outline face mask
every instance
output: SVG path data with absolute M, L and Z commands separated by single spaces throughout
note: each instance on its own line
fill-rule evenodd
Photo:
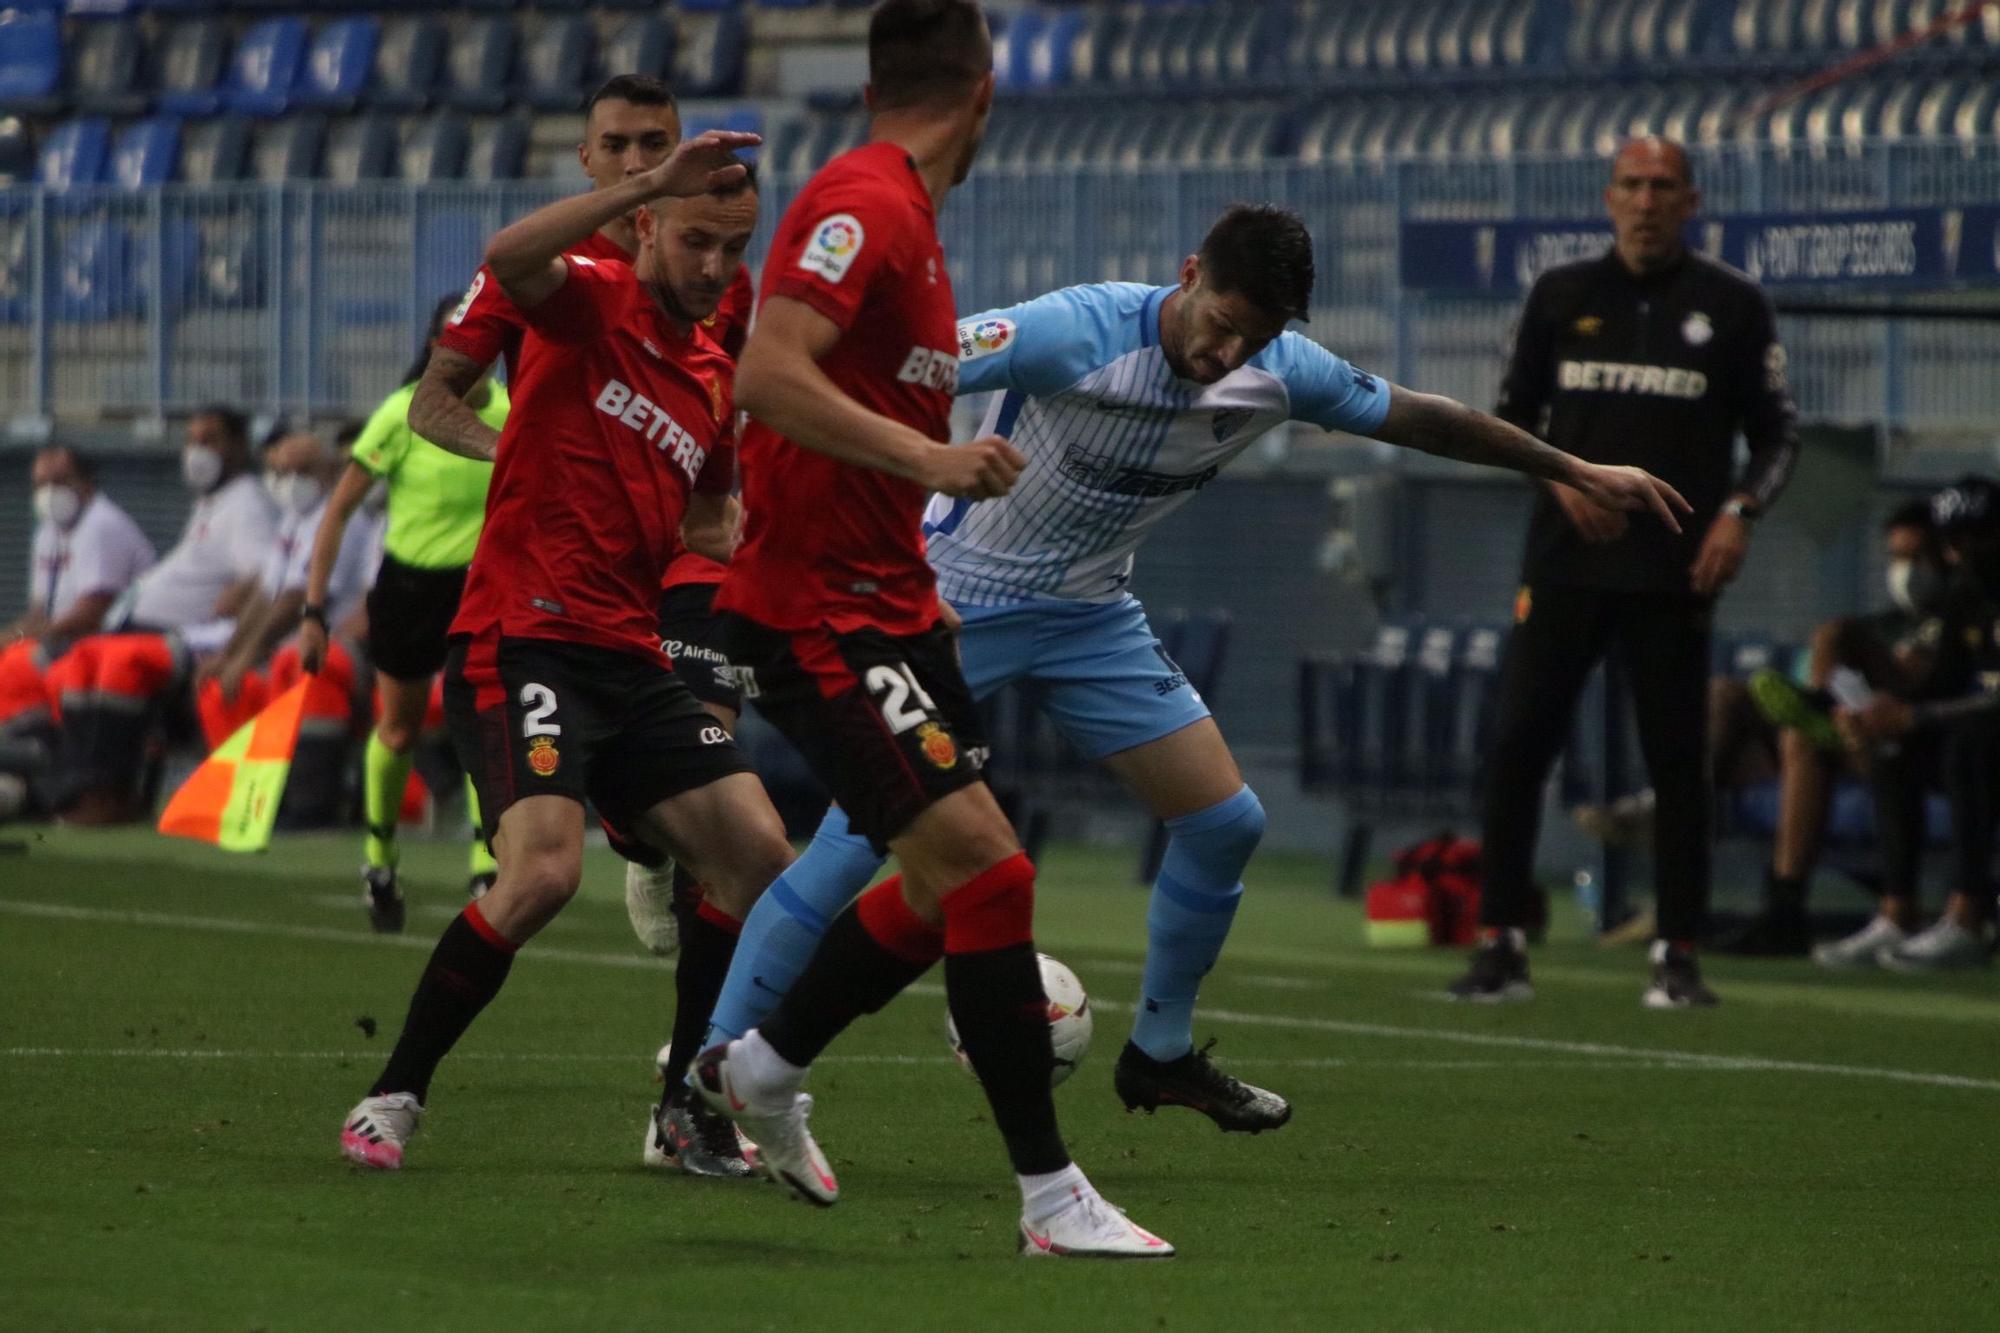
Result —
M 198 446 L 187 446 L 182 452 L 182 476 L 188 489 L 198 495 L 207 495 L 221 481 L 224 469 L 222 456 L 214 450 Z
M 296 516 L 310 512 L 322 496 L 321 485 L 317 478 L 304 474 L 282 474 L 266 473 L 264 477 L 265 488 L 277 505 L 287 513 Z
M 75 522 L 82 508 L 82 501 L 78 491 L 68 486 L 51 484 L 36 488 L 33 495 L 33 508 L 38 519 L 66 529 Z
M 1909 559 L 1897 559 L 1889 562 L 1886 573 L 1887 588 L 1892 602 L 1906 613 L 1921 614 L 1932 606 L 1943 586 L 1943 575 L 1932 564 Z

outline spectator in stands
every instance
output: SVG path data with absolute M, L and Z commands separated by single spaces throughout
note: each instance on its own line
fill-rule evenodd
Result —
M 1812 945 L 1807 905 L 1811 876 L 1818 862 L 1837 778 L 1861 770 L 1841 741 L 1829 712 L 1837 695 L 1859 700 L 1877 689 L 1906 698 L 1920 683 L 1918 630 L 1938 609 L 1946 571 L 1927 500 L 1917 499 L 1898 507 L 1882 526 L 1890 606 L 1868 615 L 1838 618 L 1821 625 L 1812 635 L 1803 686 L 1773 667 L 1752 674 L 1745 690 L 1777 738 L 1779 795 L 1777 822 L 1762 911 L 1731 939 L 1718 946 L 1722 951 L 1749 956 L 1804 956 Z M 1916 800 L 1878 809 L 1878 819 L 1892 824 L 1880 835 L 1886 903 L 1899 921 L 1916 882 L 1924 839 L 1924 807 L 1919 790 Z M 1842 942 L 1821 948 L 1831 963 L 1848 962 Z
M 263 481 L 279 512 L 277 538 L 260 573 L 255 590 L 239 613 L 228 645 L 198 669 L 197 711 L 207 745 L 212 749 L 304 675 L 298 642 L 285 642 L 302 624 L 311 560 L 331 492 L 344 460 L 313 433 L 297 433 L 280 438 L 265 452 Z M 353 659 L 343 650 L 331 655 L 318 673 L 332 688 L 308 696 L 285 800 L 287 824 L 327 824 L 337 819 L 356 677 Z M 362 602 L 369 578 L 373 534 L 365 524 L 345 526 L 326 590 L 322 615 L 345 638 L 364 628 Z
M 1450 994 L 1487 1002 L 1531 997 L 1524 937 L 1534 900 L 1532 870 L 1545 779 L 1570 733 L 1582 688 L 1597 662 L 1615 647 L 1628 667 L 1642 750 L 1658 797 L 1654 842 L 1657 921 L 1647 1007 L 1681 1008 L 1718 1002 L 1700 976 L 1693 947 L 1705 931 L 1711 871 L 1710 790 L 1704 723 L 1713 605 L 1746 561 L 1753 523 L 1781 493 L 1797 455 L 1797 437 L 1771 305 L 1745 275 L 1689 250 L 1684 237 L 1701 199 L 1682 146 L 1648 137 L 1628 143 L 1616 155 L 1604 196 L 1616 240 L 1602 257 L 1549 269 L 1536 280 L 1520 319 L 1497 414 L 1582 459 L 1640 465 L 1672 485 L 1695 506 L 1683 530 L 1632 522 L 1564 486 L 1546 485 L 1537 500 L 1498 694 L 1483 815 L 1485 940 Z M 1740 428 L 1750 444 L 1749 466 L 1738 476 L 1733 445 Z
M 32 539 L 26 610 L 0 632 L 0 740 L 9 744 L 8 780 L 0 794 L 0 810 L 16 814 L 30 794 L 25 772 L 41 772 L 54 748 L 56 722 L 55 703 L 45 679 L 48 666 L 76 640 L 99 631 L 112 604 L 155 559 L 154 548 L 127 513 L 98 489 L 92 461 L 67 445 L 52 445 L 37 452 L 31 466 L 31 491 L 36 524 Z
M 1993 860 L 2000 823 L 2000 484 L 1973 476 L 1933 496 L 1931 513 L 1952 575 L 1941 607 L 1917 631 L 1912 659 L 1917 679 L 1904 694 L 1884 690 L 1837 705 L 1833 718 L 1843 739 L 1868 767 L 1886 841 L 1897 826 L 1892 811 L 1920 803 L 1933 778 L 1942 783 L 1951 804 L 1954 888 L 1939 919 L 1925 931 L 1911 935 L 1916 905 L 1912 885 L 1886 884 L 1880 913 L 1857 935 L 1816 955 L 1830 966 L 1871 960 L 1897 971 L 1923 971 L 1983 964 L 1989 955 L 1984 933 L 1994 894 Z
M 180 471 L 195 501 L 178 543 L 136 582 L 105 620 L 110 632 L 82 638 L 49 668 L 48 681 L 60 713 L 61 732 L 54 785 L 55 808 L 68 820 L 83 824 L 121 823 L 141 816 L 138 799 L 146 735 L 165 699 L 182 698 L 198 663 L 226 647 L 276 537 L 275 507 L 251 471 L 246 419 L 235 410 L 220 406 L 201 409 L 189 420 Z

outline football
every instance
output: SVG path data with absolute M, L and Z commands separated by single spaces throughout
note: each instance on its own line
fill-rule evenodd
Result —
M 1087 1055 L 1092 1040 L 1093 1022 L 1088 996 L 1076 974 L 1063 963 L 1045 954 L 1038 954 L 1043 987 L 1048 999 L 1048 1020 L 1050 1025 L 1054 1062 L 1051 1074 L 1051 1086 L 1059 1086 L 1073 1073 Z M 960 1064 L 969 1074 L 974 1072 L 953 1020 L 947 1010 L 946 1034 L 949 1045 Z

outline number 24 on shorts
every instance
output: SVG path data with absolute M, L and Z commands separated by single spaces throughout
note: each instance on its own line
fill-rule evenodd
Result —
M 864 677 L 864 685 L 876 700 L 879 709 L 892 734 L 899 735 L 931 719 L 937 711 L 934 701 L 921 685 L 908 664 L 886 665 L 869 666 Z

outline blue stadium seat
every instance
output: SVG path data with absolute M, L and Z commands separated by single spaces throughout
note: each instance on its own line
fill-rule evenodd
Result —
M 1004 91 L 1020 91 L 1031 87 L 1030 61 L 1034 41 L 1048 22 L 1043 14 L 1030 10 L 1015 15 L 993 38 L 993 63 L 997 86 Z
M 1877 114 L 1876 133 L 1885 140 L 1893 142 L 1912 137 L 1917 133 L 1916 117 L 1918 108 L 1929 85 L 1926 79 L 1911 77 L 1895 82 L 1886 89 Z
M 530 134 L 526 123 L 516 118 L 509 117 L 477 124 L 472 129 L 464 165 L 464 176 L 469 182 L 487 182 L 518 179 L 523 171 Z
M 55 190 L 100 184 L 105 178 L 109 147 L 108 123 L 101 118 L 79 118 L 59 125 L 48 133 L 41 144 L 37 167 L 37 183 Z
M 314 35 L 305 59 L 297 93 L 297 104 L 303 107 L 343 111 L 355 109 L 365 91 L 381 33 L 378 21 L 371 16 L 357 16 L 326 23 Z
M 446 34 L 441 24 L 428 17 L 397 17 L 383 23 L 375 50 L 372 74 L 367 84 L 367 100 L 378 109 L 404 111 L 421 109 L 430 103 L 440 82 L 446 50 Z
M 2000 141 L 2000 85 L 1990 79 L 1977 85 L 1957 106 L 1949 132 L 1965 149 L 1968 155 L 1975 153 L 1981 144 Z
M 1496 32 L 1496 62 L 1499 67 L 1512 70 L 1550 66 L 1559 60 L 1569 15 L 1568 7 L 1545 0 L 1523 0 L 1503 8 Z
M 449 112 L 414 119 L 405 126 L 397 152 L 397 175 L 405 181 L 423 183 L 458 180 L 463 176 L 470 143 L 469 131 L 464 119 Z
M 141 6 L 137 0 L 66 0 L 62 6 L 64 13 L 70 17 L 90 18 L 121 17 L 137 13 Z
M 277 17 L 258 22 L 242 34 L 232 60 L 223 98 L 231 111 L 248 115 L 281 115 L 291 107 L 305 53 L 307 34 L 303 20 L 294 17 Z
M 164 113 L 193 117 L 214 115 L 222 106 L 220 89 L 228 50 L 227 32 L 221 23 L 206 19 L 190 19 L 173 25 L 156 47 L 157 108 Z
M 122 302 L 128 315 L 144 315 L 155 298 L 163 302 L 165 318 L 172 319 L 187 305 L 200 280 L 200 235 L 196 223 L 184 217 L 170 217 L 162 221 L 157 230 L 151 225 L 139 227 L 130 242 L 132 283 Z
M 1072 42 L 1070 60 L 1071 82 L 1081 84 L 1101 84 L 1109 81 L 1112 52 L 1119 43 L 1126 25 L 1126 17 L 1110 7 L 1091 6 L 1083 16 Z
M 1213 49 L 1213 56 L 1219 68 L 1210 76 L 1208 70 L 1209 50 L 1200 53 L 1203 74 L 1230 84 L 1240 84 L 1263 79 L 1278 73 L 1278 56 L 1288 32 L 1285 16 L 1268 6 L 1259 5 L 1248 7 L 1238 6 L 1224 14 L 1225 27 Z
M 179 157 L 179 179 L 184 183 L 198 185 L 225 184 L 243 180 L 247 174 L 249 143 L 249 125 L 239 117 L 225 116 L 188 123 L 182 129 Z
M 145 109 L 147 99 L 142 85 L 143 45 L 137 24 L 116 21 L 85 24 L 76 31 L 68 49 L 69 68 L 68 85 L 71 100 L 78 110 L 90 114 L 119 116 L 135 114 Z
M 392 123 L 379 115 L 364 115 L 335 121 L 327 136 L 322 155 L 322 173 L 327 180 L 344 185 L 390 178 L 395 173 L 398 139 Z
M 26 183 L 34 176 L 36 157 L 25 122 L 19 117 L 0 114 L 0 188 Z
M 733 8 L 716 13 L 683 18 L 675 61 L 676 83 L 683 94 L 693 96 L 726 96 L 735 94 L 741 87 L 747 43 L 747 31 L 743 16 Z
M 1071 11 L 1054 17 L 1040 26 L 1027 50 L 1026 87 L 1041 89 L 1067 86 L 1075 78 L 1075 57 L 1077 45 L 1086 25 L 1085 15 Z
M 165 184 L 173 180 L 178 166 L 181 132 L 181 121 L 171 117 L 155 117 L 131 124 L 119 133 L 111 150 L 109 176 L 111 182 L 127 189 L 136 189 Z
M 1464 71 L 1470 64 L 1470 30 L 1482 7 L 1477 2 L 1446 5 L 1431 35 L 1432 67 L 1441 74 L 1450 75 Z
M 0 8 L 0 107 L 42 111 L 58 105 L 63 65 L 60 32 L 57 17 L 52 13 Z
M 1797 14 L 1796 25 L 1799 46 L 1803 51 L 1823 55 L 1838 47 L 1836 16 L 1837 0 L 1803 0 Z
M 1508 10 L 1504 3 L 1489 3 L 1476 11 L 1467 28 L 1467 57 L 1469 66 L 1474 70 L 1491 71 L 1501 67 L 1504 59 L 1504 31 Z
M 125 227 L 104 218 L 78 218 L 59 228 L 55 247 L 57 259 L 56 318 L 66 322 L 102 322 L 122 314 L 135 286 L 131 280 L 131 242 Z
M 537 21 L 522 52 L 519 69 L 520 95 L 529 105 L 541 110 L 570 110 L 582 107 L 592 69 L 594 31 L 586 18 L 574 15 L 566 17 L 547 17 Z
M 310 180 L 318 175 L 327 129 L 324 118 L 316 115 L 297 114 L 259 124 L 252 131 L 249 166 L 252 177 L 269 184 L 290 180 Z
M 684 114 L 682 126 L 683 138 L 690 138 L 714 129 L 763 135 L 766 130 L 761 110 L 754 106 L 744 106 L 720 111 L 708 110 Z M 751 149 L 742 155 L 754 160 L 762 157 L 758 149 Z
M 636 15 L 622 23 L 603 44 L 599 54 L 598 75 L 600 80 L 620 74 L 635 73 L 663 79 L 669 77 L 675 54 L 676 28 L 658 15 Z
M 475 19 L 459 32 L 451 46 L 447 58 L 442 103 L 456 108 L 479 111 L 498 111 L 507 104 L 519 40 L 517 27 L 509 17 L 489 16 Z
M 1404 68 L 1406 35 L 1418 13 L 1412 2 L 1381 6 L 1370 29 L 1366 68 L 1383 75 L 1401 72 Z

